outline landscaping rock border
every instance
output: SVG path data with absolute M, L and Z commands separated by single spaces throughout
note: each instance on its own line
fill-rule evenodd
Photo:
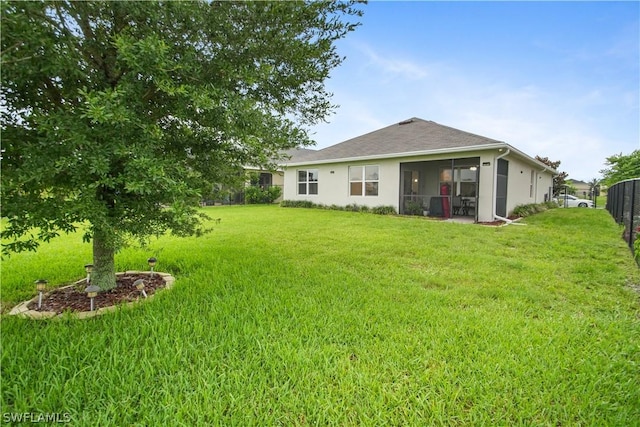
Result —
M 100 308 L 93 311 L 87 311 L 73 312 L 66 314 L 60 314 L 50 311 L 38 311 L 27 308 L 29 304 L 38 300 L 38 294 L 33 298 L 23 302 L 15 306 L 9 313 L 9 315 L 15 315 L 23 318 L 38 319 L 51 319 L 60 318 L 67 316 L 78 319 L 87 319 L 117 310 L 122 307 L 134 306 L 144 300 L 139 300 Z M 171 289 L 176 279 L 170 273 L 155 272 L 152 274 L 162 277 L 165 283 L 165 289 Z M 150 271 L 128 271 L 116 273 L 116 277 L 125 275 L 138 274 L 151 275 Z M 74 283 L 63 288 L 73 287 L 79 284 L 85 283 L 86 279 L 81 279 Z M 42 295 L 45 296 L 54 291 L 51 291 Z M 152 298 L 155 294 L 151 294 L 148 298 Z

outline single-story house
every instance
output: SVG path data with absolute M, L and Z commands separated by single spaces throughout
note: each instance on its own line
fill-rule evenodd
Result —
M 579 180 L 568 179 L 569 183 L 575 188 L 575 195 L 582 198 L 591 198 L 591 188 L 589 183 Z
M 504 142 L 477 135 L 418 118 L 412 118 L 320 150 L 302 150 L 290 152 L 291 158 L 284 162 L 284 200 L 304 200 L 319 204 L 345 206 L 353 204 L 370 206 L 392 206 L 401 214 L 415 214 L 449 218 L 456 216 L 466 216 L 480 222 L 487 222 L 507 217 L 517 205 L 543 202 L 551 198 L 555 170 Z
M 246 174 L 254 174 L 258 180 L 254 185 L 256 185 L 263 189 L 272 186 L 277 186 L 282 187 L 284 183 L 284 174 L 281 170 L 271 171 L 256 167 L 251 166 L 247 166 L 243 168 Z M 245 187 L 253 184 L 247 180 L 245 183 Z

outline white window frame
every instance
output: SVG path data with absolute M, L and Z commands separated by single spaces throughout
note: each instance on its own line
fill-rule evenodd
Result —
M 534 196 L 534 191 L 535 175 L 535 171 L 532 169 L 530 173 L 530 196 L 528 197 L 533 198 Z
M 380 165 L 355 165 L 349 167 L 349 196 L 354 197 L 376 197 L 379 195 L 380 183 Z M 353 183 L 360 183 L 360 187 L 361 191 L 360 194 L 354 194 Z M 355 170 L 356 168 L 360 169 L 360 178 L 353 179 L 352 170 Z M 368 183 L 371 189 L 372 184 L 375 189 L 375 194 L 368 194 L 367 187 Z M 376 168 L 375 171 L 367 176 L 367 168 Z M 375 178 L 371 178 L 371 174 L 375 176 Z
M 297 195 L 318 195 L 319 179 L 319 169 L 297 169 Z M 301 173 L 304 173 L 304 180 L 301 180 Z M 300 191 L 301 189 L 301 185 L 304 185 L 304 192 Z M 315 192 L 311 192 L 311 190 L 314 186 L 315 183 Z M 315 176 L 315 179 L 312 178 Z

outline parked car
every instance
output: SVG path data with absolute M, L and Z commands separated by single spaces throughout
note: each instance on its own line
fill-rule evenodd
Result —
M 586 207 L 593 208 L 593 201 L 586 199 L 581 199 L 576 197 L 572 195 L 561 195 L 553 199 L 557 203 L 562 207 Z

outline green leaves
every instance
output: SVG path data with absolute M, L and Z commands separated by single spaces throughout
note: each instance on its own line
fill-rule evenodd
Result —
M 86 89 L 82 89 L 78 92 L 85 100 L 85 112 L 80 114 L 80 118 L 88 119 L 92 125 L 102 124 L 113 125 L 126 124 L 129 120 L 127 109 L 123 102 L 120 91 L 113 89 L 109 89 L 105 91 L 101 91 L 87 92 Z
M 3 215 L 11 219 L 3 232 L 8 250 L 36 249 L 38 240 L 47 240 L 84 222 L 90 224 L 87 236 L 117 234 L 108 244 L 173 230 L 182 235 L 201 231 L 194 209 L 204 182 L 223 182 L 236 178 L 234 172 L 245 165 L 263 165 L 285 149 L 311 143 L 305 127 L 325 118 L 333 108 L 323 84 L 330 71 L 343 60 L 336 54 L 334 43 L 356 27 L 348 20 L 361 14 L 354 2 L 299 2 L 2 2 L 1 61 L 2 131 L 3 135 L 2 186 Z
M 619 154 L 607 157 L 606 164 L 608 167 L 599 172 L 603 175 L 603 181 L 606 185 L 610 186 L 618 182 L 628 179 L 636 178 L 640 177 L 640 150 L 636 150 L 627 155 Z

